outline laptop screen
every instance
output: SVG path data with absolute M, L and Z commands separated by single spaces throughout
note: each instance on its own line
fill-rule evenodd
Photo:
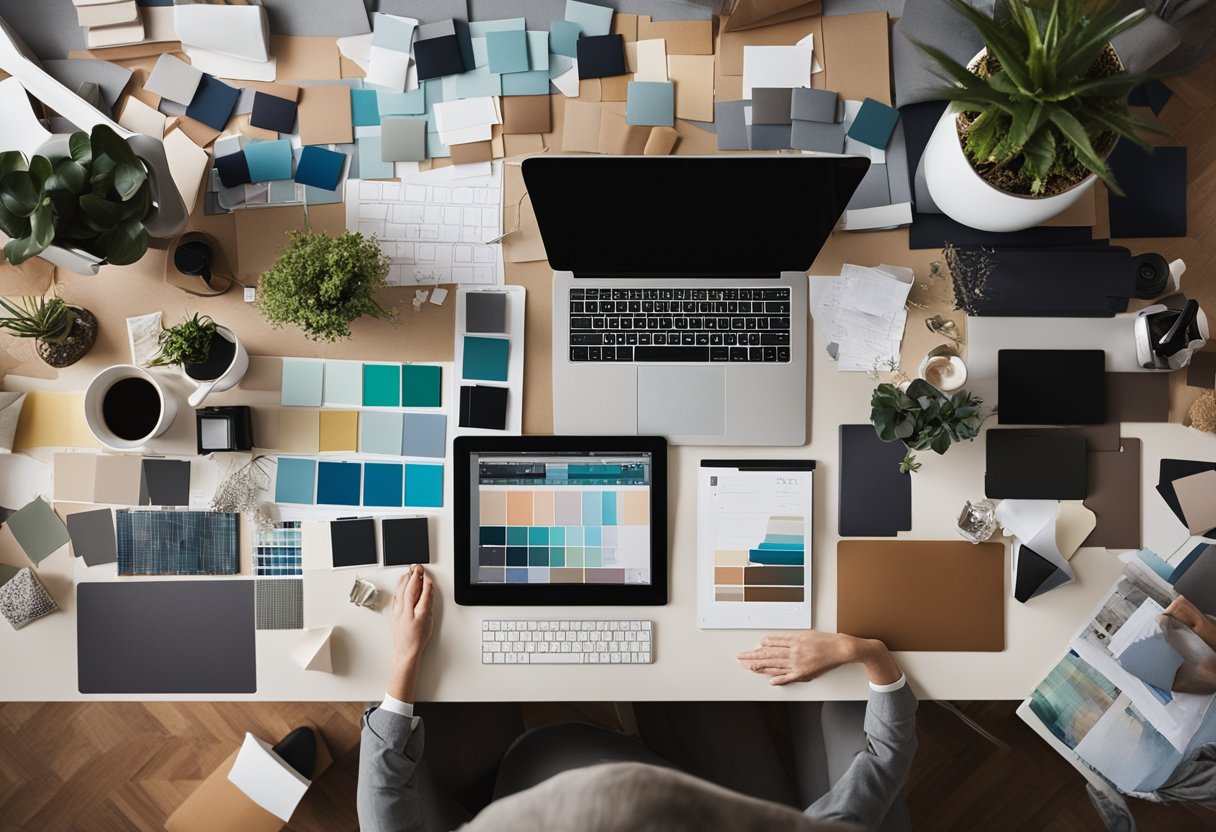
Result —
M 645 157 L 534 156 L 523 161 L 522 173 L 552 268 L 581 275 L 678 276 L 773 276 L 780 271 L 807 271 L 827 239 L 868 168 L 870 161 L 859 157 L 774 155 L 770 156 Z

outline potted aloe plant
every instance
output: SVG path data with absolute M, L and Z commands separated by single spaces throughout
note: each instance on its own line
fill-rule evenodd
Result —
M 50 366 L 61 369 L 71 365 L 83 358 L 95 344 L 97 333 L 97 319 L 88 309 L 68 304 L 62 298 L 26 297 L 16 302 L 0 298 L 0 305 L 8 316 L 0 318 L 0 329 L 6 330 L 17 337 L 34 339 L 39 357 Z
M 174 326 L 162 329 L 158 339 L 159 354 L 150 362 L 150 366 L 179 366 L 183 376 L 196 386 L 188 401 L 191 407 L 198 407 L 211 392 L 221 392 L 232 388 L 239 382 L 247 370 L 249 361 L 246 349 L 231 329 L 217 324 L 210 316 L 196 313 Z
M 981 413 L 982 400 L 965 390 L 946 394 L 922 379 L 915 379 L 904 389 L 889 383 L 879 384 L 872 393 L 871 421 L 879 438 L 885 442 L 902 441 L 908 450 L 900 465 L 900 471 L 905 473 L 916 472 L 922 465 L 916 461 L 915 451 L 931 450 L 938 454 L 944 454 L 954 442 L 974 440 L 985 418 Z
M 19 151 L 0 152 L 0 227 L 11 239 L 4 247 L 5 258 L 15 266 L 37 255 L 77 272 L 90 273 L 100 264 L 126 265 L 138 261 L 147 250 L 149 237 L 144 222 L 155 208 L 148 168 L 123 138 L 107 125 L 96 125 L 90 135 L 82 132 L 52 138 L 29 160 Z
M 1129 113 L 1127 94 L 1145 78 L 1127 73 L 1110 40 L 1151 14 L 1142 6 L 1125 2 L 1090 3 L 1085 0 L 997 0 L 992 19 L 961 0 L 945 0 L 974 26 L 987 46 L 966 67 L 938 49 L 919 43 L 952 83 L 939 92 L 953 103 L 938 123 L 925 150 L 923 162 L 928 190 L 939 209 L 964 225 L 990 231 L 1012 231 L 1038 225 L 1074 204 L 1100 178 L 1116 195 L 1121 193 L 1105 160 L 1121 136 L 1149 149 L 1138 133 L 1159 130 Z

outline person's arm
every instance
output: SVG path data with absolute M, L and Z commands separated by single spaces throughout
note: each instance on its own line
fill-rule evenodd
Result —
M 882 642 L 851 637 L 846 635 L 807 631 L 799 634 L 767 636 L 759 649 L 740 654 L 738 658 L 745 668 L 770 677 L 770 684 L 782 685 L 797 681 L 808 681 L 844 664 L 861 663 L 866 669 L 871 689 L 865 716 L 866 747 L 826 794 L 805 810 L 812 819 L 848 821 L 872 830 L 878 828 L 907 780 L 916 748 L 915 716 L 917 701 L 902 672 Z
M 368 832 L 423 832 L 426 828 L 423 810 L 416 787 L 415 774 L 424 747 L 424 729 L 412 713 L 421 656 L 432 631 L 433 584 L 421 566 L 415 566 L 402 577 L 392 598 L 390 616 L 394 642 L 394 654 L 384 700 L 380 706 L 369 708 L 363 716 L 357 796 L 357 807 L 361 830 Z

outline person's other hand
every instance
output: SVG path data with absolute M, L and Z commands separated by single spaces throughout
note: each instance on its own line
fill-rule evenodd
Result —
M 433 632 L 433 582 L 421 565 L 414 565 L 400 580 L 393 594 L 390 609 L 390 620 L 394 643 L 394 658 L 388 693 L 405 702 L 413 702 L 418 666 L 423 652 Z
M 782 685 L 798 681 L 809 681 L 845 664 L 856 662 L 864 663 L 871 681 L 877 684 L 889 684 L 899 680 L 901 673 L 884 645 L 880 641 L 858 639 L 847 635 L 810 630 L 789 634 L 777 634 L 764 637 L 758 649 L 738 654 L 741 666 L 756 673 L 771 677 L 770 684 Z

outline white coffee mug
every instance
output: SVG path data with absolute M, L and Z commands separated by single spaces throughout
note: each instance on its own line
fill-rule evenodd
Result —
M 85 392 L 84 407 L 86 423 L 93 434 L 103 445 L 114 450 L 124 451 L 138 449 L 154 438 L 164 434 L 173 423 L 178 407 L 177 400 L 156 377 L 144 369 L 131 365 L 115 365 L 99 372 L 90 382 Z M 130 420 L 138 426 L 149 425 L 147 432 L 140 431 L 141 436 L 121 436 L 107 423 L 105 412 L 106 396 L 116 384 L 129 379 L 138 379 L 148 383 L 156 393 L 155 414 L 151 412 L 152 402 L 148 402 L 149 412 L 130 412 Z

